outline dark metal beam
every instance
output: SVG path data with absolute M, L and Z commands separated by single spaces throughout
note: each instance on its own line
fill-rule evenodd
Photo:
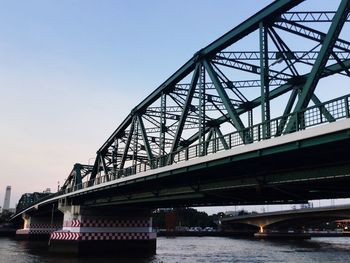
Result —
M 320 110 L 323 115 L 324 115 L 328 122 L 332 122 L 336 120 L 335 119 L 330 113 L 324 106 L 323 107 L 322 105 Z M 311 98 L 311 99 L 315 105 L 319 105 L 323 103 L 319 100 L 319 99 L 314 93 Z
M 303 2 L 305 0 L 277 0 L 272 3 L 230 31 L 200 51 L 202 55 L 214 54 L 224 49 L 242 38 L 252 32 L 258 29 L 260 22 L 266 22 L 268 23 L 287 11 Z
M 294 51 L 289 49 L 288 51 L 268 51 L 268 59 L 275 62 L 280 60 L 284 58 L 288 58 L 289 60 L 304 61 L 315 61 L 319 53 L 318 51 Z M 223 52 L 216 53 L 218 57 L 226 57 L 224 58 L 240 61 L 260 61 L 260 51 L 227 51 Z M 350 51 L 346 52 L 347 51 L 333 51 L 337 56 L 342 59 L 350 59 Z M 242 84 L 239 83 L 243 81 L 233 81 L 234 85 L 239 87 L 243 87 L 247 84 L 245 80 Z M 332 53 L 332 56 L 328 59 L 335 60 L 335 58 Z
M 302 37 L 305 38 L 322 43 L 326 36 L 326 34 L 320 31 L 310 27 L 296 23 L 288 21 L 280 21 L 282 22 L 277 22 L 273 24 L 273 27 L 278 28 L 287 32 L 289 32 Z M 334 45 L 336 48 L 345 52 L 349 52 L 350 50 L 350 42 L 346 41 L 342 39 L 337 39 Z
M 270 91 L 269 97 L 270 99 L 271 100 L 292 90 L 298 86 L 296 85 L 302 85 L 304 82 L 306 78 L 308 78 L 309 74 L 305 74 L 305 75 L 300 76 L 300 84 L 292 83 L 287 83 L 281 86 Z M 344 66 L 342 66 L 336 63 L 329 66 L 325 68 L 323 73 L 321 77 L 322 78 L 344 71 L 344 67 L 346 68 L 350 68 L 350 59 L 343 61 L 344 65 Z M 250 108 L 244 108 L 246 107 L 238 108 L 236 112 L 240 115 L 245 113 L 249 111 L 249 110 L 257 107 L 261 105 L 261 100 L 259 96 L 251 101 L 250 102 Z M 217 124 L 219 125 L 223 123 L 227 122 L 228 117 L 226 116 L 222 116 L 216 120 Z M 198 134 L 195 134 L 189 138 L 188 141 L 190 144 L 198 139 Z
M 175 85 L 194 70 L 199 57 L 210 56 L 234 43 L 257 29 L 258 29 L 260 21 L 271 21 L 278 17 L 285 12 L 303 2 L 305 0 L 277 0 L 272 3 L 233 29 L 198 52 L 194 57 L 189 60 L 144 100 L 139 105 L 134 108 L 133 112 L 141 110 L 143 111 L 160 97 L 161 93 L 166 90 L 174 89 Z M 114 142 L 114 138 L 120 136 L 123 132 L 131 123 L 133 117 L 133 113 L 130 113 L 127 117 L 100 148 L 97 153 L 107 151 L 109 146 Z
M 142 118 L 140 115 L 137 115 L 137 119 L 139 124 L 139 129 L 140 127 L 142 137 L 144 144 L 148 159 L 150 167 L 154 168 L 153 167 L 152 161 L 154 157 L 153 156 L 152 152 L 148 139 L 145 128 Z
M 229 116 L 233 124 L 237 130 L 242 130 L 244 129 L 244 125 L 236 111 L 236 110 L 230 102 L 229 98 L 226 92 L 218 78 L 213 68 L 210 63 L 207 62 L 209 61 L 203 60 L 203 64 L 209 75 L 215 86 L 218 93 L 221 98 L 223 103 L 225 106 Z
M 216 57 L 212 60 L 215 64 L 233 68 L 236 69 L 247 72 L 260 75 L 261 74 L 261 70 L 260 66 L 257 66 L 253 64 L 248 63 L 239 61 L 229 58 L 218 56 L 214 56 Z M 293 75 L 278 71 L 269 69 L 269 74 L 271 77 L 271 79 L 277 79 L 286 81 L 291 78 L 293 77 Z M 225 53 L 220 53 L 223 54 Z
M 177 148 L 180 141 L 181 136 L 184 126 L 190 107 L 193 95 L 198 81 L 200 68 L 200 64 L 197 64 L 197 65 L 193 73 L 192 78 L 191 84 L 182 113 L 178 124 L 177 131 L 176 131 L 172 147 L 170 152 L 174 152 Z M 167 161 L 172 162 L 172 159 Z
M 336 12 L 332 11 L 310 11 L 312 12 L 306 11 L 300 11 L 296 12 L 286 12 L 280 16 L 284 20 L 286 20 L 296 22 L 332 22 Z M 349 15 L 348 14 L 347 20 L 346 21 L 350 22 Z
M 105 175 L 108 182 L 110 179 L 107 166 L 104 158 L 102 157 L 104 156 L 100 156 L 100 162 L 101 160 L 100 164 L 102 165 L 103 172 L 104 170 L 104 175 Z
M 270 90 L 269 85 L 269 71 L 268 48 L 268 30 L 267 26 L 260 22 L 259 33 L 260 55 L 260 71 L 261 89 L 260 87 L 261 93 L 261 116 L 263 124 L 263 138 L 270 138 L 270 105 L 269 94 Z
M 310 100 L 318 82 L 323 72 L 329 57 L 333 49 L 334 45 L 337 40 L 346 19 L 348 15 L 350 8 L 350 0 L 342 0 L 340 4 L 337 12 L 329 29 L 328 33 L 324 39 L 320 53 L 304 86 L 301 92 L 300 97 L 294 109 L 294 112 L 299 112 L 301 109 L 306 108 Z M 295 118 L 292 118 L 287 125 L 286 132 L 290 132 L 294 126 Z
M 229 146 L 226 141 L 225 138 L 224 138 L 222 133 L 219 127 L 217 127 L 219 126 L 215 127 L 215 131 L 224 147 L 226 150 L 229 149 Z
M 344 68 L 345 73 L 346 71 L 347 76 L 349 76 L 350 78 L 350 70 L 347 68 L 345 66 L 343 62 L 339 57 L 339 55 L 335 52 L 333 50 L 332 54 L 332 58 L 333 56 L 334 58 L 338 63 L 340 65 Z
M 123 169 L 125 164 L 126 158 L 128 154 L 129 149 L 131 142 L 134 131 L 135 123 L 135 115 L 132 120 L 130 130 L 128 136 L 125 146 L 123 155 L 121 160 L 119 169 Z

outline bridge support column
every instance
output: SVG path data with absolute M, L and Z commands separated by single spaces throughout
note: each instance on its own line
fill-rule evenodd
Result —
M 23 214 L 22 217 L 24 221 L 23 229 L 18 229 L 16 232 L 16 239 L 34 240 L 38 240 L 49 239 L 51 233 L 57 230 L 62 228 L 62 216 L 58 216 L 46 215 L 36 216 L 25 214 Z
M 152 220 L 149 210 L 139 209 L 94 208 L 90 207 L 76 206 L 62 206 L 58 208 L 64 213 L 63 228 L 51 234 L 49 243 L 50 251 L 63 253 L 86 254 L 126 253 L 133 254 L 137 251 L 137 253 L 148 254 L 155 254 L 156 250 L 156 234 L 152 229 Z

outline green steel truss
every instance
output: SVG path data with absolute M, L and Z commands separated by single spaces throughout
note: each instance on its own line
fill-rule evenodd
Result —
M 224 149 L 232 147 L 229 134 L 237 134 L 236 141 L 244 144 L 281 135 L 308 127 L 305 120 L 300 114 L 304 114 L 306 108 L 317 107 L 321 123 L 336 121 L 338 117 L 330 105 L 322 102 L 344 94 L 338 94 L 332 90 L 331 96 L 320 83 L 322 79 L 339 78 L 349 86 L 350 68 L 350 49 L 349 28 L 345 29 L 349 20 L 350 0 L 333 1 L 334 11 L 305 11 L 304 0 L 277 0 L 227 33 L 199 51 L 137 106 L 131 112 L 97 152 L 94 166 L 76 164 L 64 185 L 63 190 L 68 188 L 79 189 L 82 184 L 92 185 L 148 170 L 157 168 L 177 162 L 178 158 L 186 160 L 196 151 L 195 156 L 205 155 L 217 147 Z M 345 117 L 349 117 L 349 101 L 347 97 L 341 101 Z

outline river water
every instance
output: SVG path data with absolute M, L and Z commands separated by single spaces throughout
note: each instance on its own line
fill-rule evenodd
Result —
M 232 262 L 252 262 L 256 263 L 269 262 L 295 262 L 299 263 L 332 262 L 339 262 L 343 263 L 350 262 L 350 237 L 324 238 L 314 238 L 310 240 L 300 241 L 272 241 L 249 239 L 243 239 L 223 237 L 177 237 L 173 238 L 159 237 L 157 240 L 157 255 L 149 257 L 137 257 L 137 250 L 134 255 L 120 257 L 116 256 L 103 258 L 99 257 L 84 257 L 62 256 L 50 254 L 47 249 L 47 245 L 42 242 L 36 242 L 18 241 L 7 238 L 0 238 L 0 262 L 28 263 L 36 262 L 45 263 L 93 263 L 115 262 L 122 263 L 162 263 L 213 262 L 217 263 Z

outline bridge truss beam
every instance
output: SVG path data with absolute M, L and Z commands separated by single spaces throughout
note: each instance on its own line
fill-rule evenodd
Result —
M 286 117 L 279 122 L 277 130 L 273 133 L 270 127 L 270 120 L 276 116 L 284 116 L 301 111 L 309 106 L 320 105 L 322 118 L 332 123 L 336 119 L 322 103 L 325 98 L 316 93 L 320 80 L 337 74 L 341 78 L 348 80 L 350 73 L 350 40 L 342 31 L 349 19 L 349 0 L 341 0 L 340 4 L 334 3 L 334 11 L 318 11 L 306 10 L 301 12 L 293 9 L 303 4 L 304 0 L 277 0 L 227 33 L 199 51 L 136 107 L 131 112 L 97 152 L 94 165 L 82 169 L 74 168 L 63 188 L 67 188 L 88 181 L 88 185 L 93 185 L 98 182 L 111 180 L 137 173 L 141 166 L 143 171 L 175 163 L 174 154 L 194 144 L 199 144 L 201 153 L 206 154 L 210 143 L 215 137 L 225 149 L 230 147 L 223 135 L 237 131 L 244 144 L 252 143 L 251 127 L 262 122 L 261 138 L 266 139 L 293 131 L 295 119 Z M 328 24 L 329 30 L 324 31 Z

